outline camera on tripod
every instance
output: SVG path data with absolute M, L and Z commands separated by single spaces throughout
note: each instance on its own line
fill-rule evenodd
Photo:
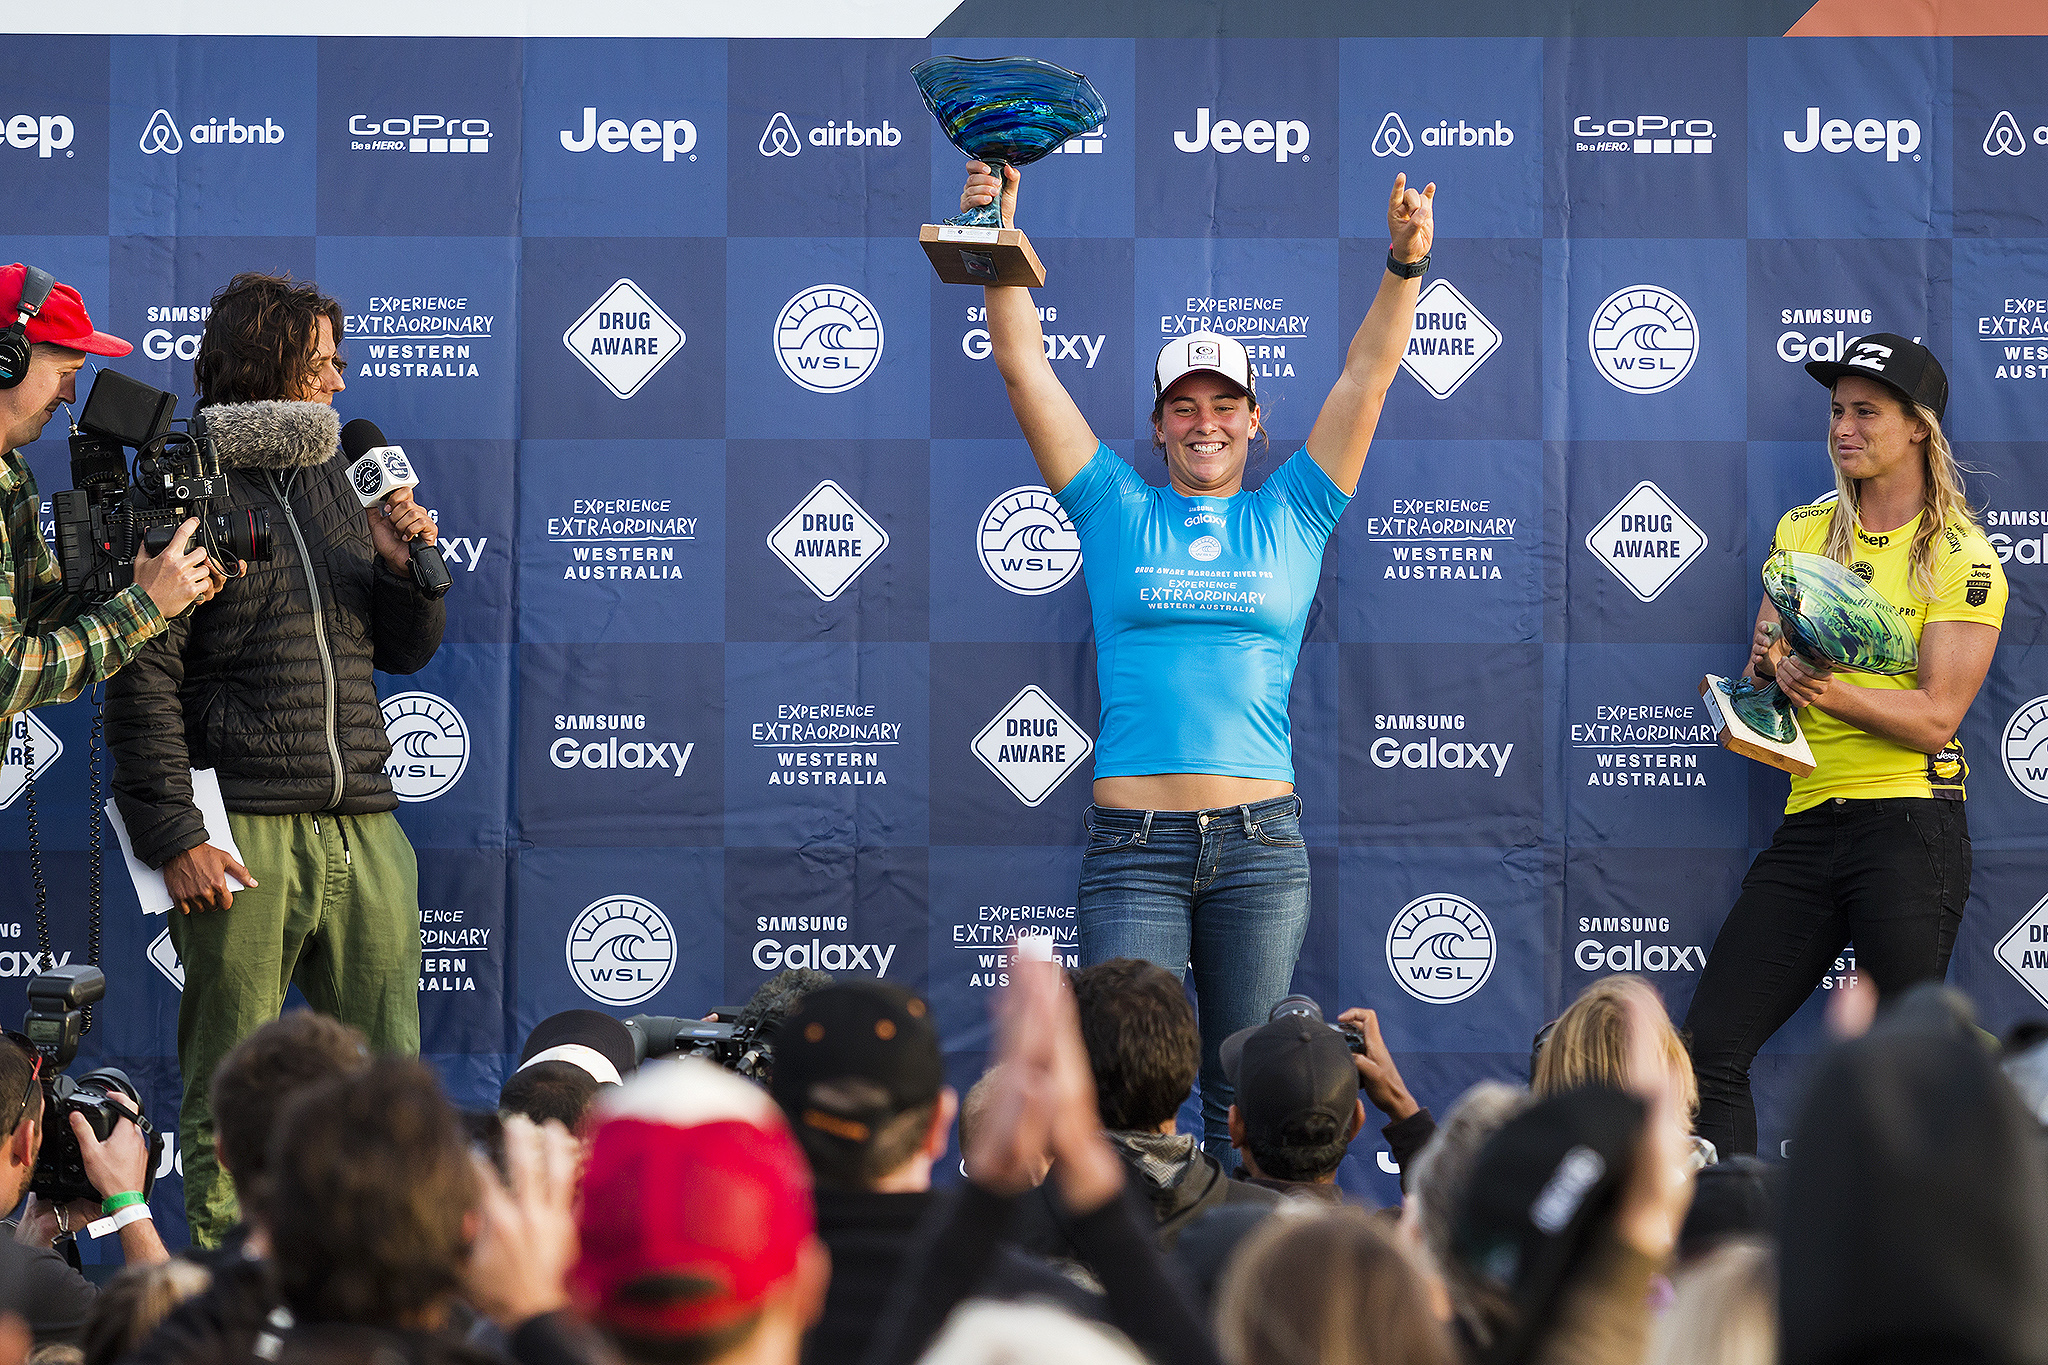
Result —
M 200 519 L 197 537 L 224 566 L 236 560 L 267 561 L 271 556 L 271 531 L 265 509 L 234 506 L 231 488 L 200 413 L 175 426 L 176 397 L 110 370 L 96 376 L 70 441 L 73 487 L 52 497 L 60 572 L 64 589 L 96 606 L 133 584 L 133 562 L 139 548 L 157 556 L 167 548 L 176 529 L 188 516 Z M 131 474 L 126 449 L 137 451 Z
M 68 1120 L 72 1113 L 84 1115 L 96 1139 L 106 1141 L 123 1118 L 135 1123 L 148 1144 L 149 1158 L 142 1194 L 150 1194 L 165 1140 L 143 1114 L 140 1094 L 123 1070 L 102 1066 L 75 1078 L 62 1073 L 76 1055 L 84 1030 L 84 1008 L 105 997 L 106 979 L 99 967 L 69 963 L 37 974 L 28 984 L 29 1007 L 21 1030 L 42 1059 L 41 1085 L 44 1095 L 43 1140 L 29 1189 L 43 1201 L 60 1203 L 82 1198 L 98 1203 L 106 1192 L 97 1191 L 85 1171 L 79 1140 Z M 116 1093 L 133 1102 L 132 1110 L 117 1102 Z

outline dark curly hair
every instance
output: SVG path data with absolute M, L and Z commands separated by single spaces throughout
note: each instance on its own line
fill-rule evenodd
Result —
M 261 1211 L 272 1238 L 272 1267 L 278 1292 L 300 1321 L 399 1326 L 458 1288 L 467 1252 L 463 1221 L 481 1197 L 463 1126 L 430 1067 L 411 1058 L 383 1057 L 356 1074 L 337 1077 L 292 1097 L 271 1136 Z
M 1201 1042 L 1194 1015 L 1179 979 L 1166 969 L 1142 960 L 1115 958 L 1083 969 L 1071 977 L 1083 1038 L 1096 1083 L 1099 1110 L 1105 1129 L 1149 1132 L 1173 1118 L 1191 1091 L 1201 1062 Z
M 311 282 L 297 281 L 290 274 L 240 273 L 214 295 L 193 368 L 198 405 L 288 399 L 300 393 L 312 369 L 319 317 L 328 317 L 337 345 L 344 331 L 341 305 Z

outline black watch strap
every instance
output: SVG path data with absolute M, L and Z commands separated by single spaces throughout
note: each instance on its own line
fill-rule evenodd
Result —
M 1404 279 L 1413 279 L 1425 274 L 1430 264 L 1430 257 L 1427 253 L 1421 258 L 1411 263 L 1401 261 L 1389 250 L 1386 268 L 1389 273 Z

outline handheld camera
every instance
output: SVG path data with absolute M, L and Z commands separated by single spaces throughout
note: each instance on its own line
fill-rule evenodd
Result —
M 97 1140 L 106 1141 L 123 1118 L 135 1123 L 148 1143 L 149 1161 L 142 1194 L 150 1194 L 165 1140 L 143 1113 L 139 1092 L 124 1072 L 114 1067 L 97 1068 L 76 1078 L 62 1073 L 75 1056 L 84 1030 L 84 1008 L 105 997 L 106 979 L 99 967 L 68 963 L 37 974 L 28 984 L 29 1006 L 21 1029 L 43 1060 L 41 1085 L 44 1093 L 43 1140 L 29 1188 L 42 1200 L 60 1203 L 82 1198 L 98 1203 L 106 1192 L 96 1190 L 85 1171 L 79 1141 L 68 1120 L 71 1113 L 83 1114 Z M 134 1104 L 132 1111 L 113 1099 L 118 1092 Z
M 176 429 L 175 396 L 110 370 L 96 376 L 70 441 L 73 488 L 53 495 L 53 507 L 59 564 L 64 590 L 78 594 L 89 606 L 102 603 L 133 583 L 133 562 L 139 549 L 161 555 L 177 528 L 188 516 L 200 519 L 198 538 L 221 563 L 270 560 L 272 549 L 268 515 L 265 509 L 234 505 L 230 483 L 206 430 L 204 414 L 195 414 Z M 132 474 L 125 450 L 136 450 Z

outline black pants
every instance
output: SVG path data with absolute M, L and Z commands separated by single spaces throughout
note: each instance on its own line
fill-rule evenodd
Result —
M 1685 1022 L 1701 1099 L 1697 1130 L 1725 1155 L 1756 1152 L 1757 1126 L 1748 1073 L 1756 1053 L 1813 992 L 1845 945 L 1854 941 L 1858 972 L 1867 972 L 1887 998 L 1921 981 L 1944 978 L 1970 885 L 1971 849 L 1963 801 L 1929 798 L 1833 799 L 1784 819 L 1770 848 L 1756 858 L 1709 955 Z

